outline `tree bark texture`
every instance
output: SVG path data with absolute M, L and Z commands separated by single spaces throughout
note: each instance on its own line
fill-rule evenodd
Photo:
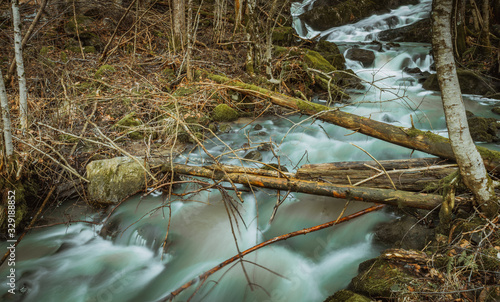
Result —
M 15 56 L 16 59 L 17 73 L 19 85 L 19 97 L 20 117 L 20 121 L 21 129 L 25 130 L 28 126 L 28 116 L 27 93 L 26 80 L 24 67 L 23 56 L 22 38 L 21 31 L 21 19 L 19 9 L 19 0 L 12 0 L 12 9 L 14 32 Z
M 185 4 L 185 0 L 172 0 L 172 17 L 174 41 L 174 45 L 183 45 L 186 41 L 186 27 Z
M 207 74 L 208 78 L 216 82 L 223 84 L 228 88 L 258 97 L 267 99 L 274 104 L 284 107 L 296 110 L 302 114 L 313 115 L 318 119 L 382 140 L 411 149 L 417 150 L 446 159 L 455 160 L 455 155 L 452 150 L 449 139 L 430 132 L 426 132 L 413 128 L 407 128 L 395 126 L 353 114 L 340 111 L 338 108 L 332 108 L 288 96 L 262 88 L 257 86 L 235 81 L 222 76 Z M 477 149 L 481 155 L 486 167 L 490 172 L 500 174 L 500 152 L 478 146 Z
M 11 126 L 11 121 L 9 108 L 7 95 L 4 82 L 2 73 L 0 68 L 0 100 L 1 110 L 3 122 L 3 132 L 5 147 L 5 153 L 7 158 L 10 158 L 13 154 L 14 149 L 13 144 Z
M 490 216 L 495 214 L 498 210 L 497 200 L 491 180 L 489 178 L 482 159 L 471 137 L 467 121 L 465 108 L 457 76 L 453 52 L 451 33 L 451 16 L 453 4 L 453 0 L 434 0 L 432 13 L 433 43 L 433 49 L 438 79 L 442 95 L 442 99 L 450 140 L 450 144 L 459 167 L 463 180 L 466 185 L 474 194 L 476 201 L 484 212 Z
M 394 184 L 398 190 L 411 191 L 421 191 L 438 182 L 443 178 L 456 171 L 457 165 L 448 161 L 444 161 L 438 158 L 419 158 L 415 159 L 393 160 L 378 161 L 386 170 L 387 174 L 381 170 L 379 165 L 375 161 L 341 162 L 304 165 L 297 170 L 296 178 L 305 180 L 318 181 L 344 185 L 356 184 L 365 187 L 392 189 Z M 390 180 L 387 175 L 392 178 Z
M 269 171 L 264 170 L 263 175 L 257 174 L 259 169 L 253 169 L 252 173 L 229 172 L 239 168 L 229 166 L 229 167 L 223 165 L 207 167 L 192 166 L 174 163 L 166 163 L 163 168 L 166 172 L 171 170 L 175 173 L 208 178 L 253 186 L 257 187 L 296 192 L 346 199 L 408 207 L 426 209 L 433 209 L 440 206 L 442 201 L 442 197 L 438 195 L 409 192 L 397 190 L 381 189 L 361 187 L 357 187 L 346 185 L 337 185 L 323 182 L 304 180 L 282 175 L 278 177 L 274 176 L 265 176 Z

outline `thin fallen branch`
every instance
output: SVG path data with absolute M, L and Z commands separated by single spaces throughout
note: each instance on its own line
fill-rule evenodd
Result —
M 199 275 L 175 290 L 171 292 L 165 297 L 156 301 L 159 302 L 171 301 L 183 291 L 199 281 L 204 282 L 208 277 L 235 261 L 240 260 L 245 256 L 259 249 L 274 243 L 288 239 L 299 235 L 303 235 L 330 227 L 340 223 L 348 221 L 368 213 L 382 209 L 385 205 L 376 205 L 371 207 L 339 219 L 334 220 L 323 224 L 275 237 L 252 247 L 230 258 L 209 270 Z

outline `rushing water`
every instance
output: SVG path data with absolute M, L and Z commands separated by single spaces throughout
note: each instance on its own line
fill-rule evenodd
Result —
M 31 232 L 19 245 L 16 258 L 17 294 L 2 296 L 1 301 L 155 301 L 189 280 L 237 253 L 236 243 L 241 251 L 272 237 L 336 219 L 344 208 L 345 200 L 291 193 L 280 207 L 272 224 L 268 222 L 277 199 L 276 192 L 269 190 L 258 190 L 242 193 L 243 205 L 235 202 L 238 212 L 229 219 L 227 209 L 219 191 L 214 189 L 183 197 L 172 198 L 169 208 L 160 206 L 165 205 L 161 196 L 135 197 L 123 204 L 111 217 L 103 233 L 99 227 L 79 223 L 68 226 L 57 226 Z M 378 212 L 329 229 L 290 239 L 261 249 L 245 258 L 246 262 L 236 265 L 215 274 L 198 289 L 192 301 L 322 301 L 329 295 L 346 286 L 355 275 L 359 262 L 377 255 L 380 249 L 371 243 L 371 230 L 378 222 L 390 219 L 390 214 Z M 225 163 L 255 165 L 241 159 L 249 150 L 230 151 L 244 146 L 257 147 L 260 143 L 272 141 L 281 164 L 293 171 L 302 164 L 338 161 L 369 160 L 368 156 L 350 143 L 361 147 L 379 159 L 396 159 L 425 156 L 345 129 L 303 117 L 292 116 L 261 119 L 257 121 L 261 129 L 242 120 L 234 124 L 231 132 L 219 136 L 228 146 L 214 139 L 206 143 L 207 149 Z M 377 51 L 374 66 L 364 67 L 357 62 L 347 60 L 347 65 L 364 80 L 364 89 L 351 92 L 352 98 L 343 110 L 401 126 L 411 126 L 412 119 L 416 127 L 446 135 L 445 124 L 438 93 L 424 91 L 416 78 L 402 71 L 404 67 L 418 67 L 423 71 L 431 72 L 430 45 L 403 42 L 400 47 L 384 47 L 383 51 Z M 376 33 L 389 27 L 385 20 L 393 20 L 390 26 L 402 26 L 428 16 L 431 0 L 423 0 L 419 5 L 402 7 L 386 15 L 374 16 L 353 24 L 319 33 L 325 38 L 337 42 L 344 52 L 354 45 L 369 49 L 374 48 L 369 43 Z M 469 95 L 465 100 L 469 109 L 486 117 L 492 101 Z M 178 159 L 195 165 L 210 161 L 203 151 L 197 150 Z M 311 37 L 319 34 L 296 22 L 300 35 Z M 346 214 L 365 208 L 370 204 L 350 202 Z M 178 297 L 176 301 L 186 301 L 198 287 L 194 286 Z M 263 162 L 277 162 L 275 155 L 269 151 L 263 151 Z M 306 1 L 302 4 L 294 4 L 295 13 L 307 8 L 313 1 Z M 169 231 L 166 253 L 160 252 L 168 227 Z M 176 189 L 178 193 L 195 189 L 193 184 Z M 0 293 L 8 292 L 6 282 L 1 282 Z M 0 271 L 0 276 L 8 276 L 5 264 Z

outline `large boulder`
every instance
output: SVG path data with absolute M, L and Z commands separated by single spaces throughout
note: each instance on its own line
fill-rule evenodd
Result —
M 461 89 L 462 93 L 467 94 L 483 95 L 490 94 L 495 92 L 494 88 L 497 83 L 494 83 L 478 74 L 469 70 L 457 69 L 457 74 Z M 439 85 L 436 74 L 431 74 L 423 84 L 423 88 L 429 90 L 438 91 L 440 90 Z
M 145 171 L 139 163 L 132 159 L 127 157 L 118 157 L 110 159 L 92 161 L 86 166 L 87 178 L 90 182 L 87 190 L 90 200 L 99 204 L 105 205 L 118 203 L 128 196 L 132 195 L 141 190 L 145 187 Z M 149 169 L 148 164 L 145 169 Z
M 369 0 L 317 0 L 314 4 L 312 9 L 301 15 L 300 18 L 314 29 L 320 31 L 350 23 L 354 23 L 375 13 L 382 12 L 387 12 L 391 9 L 396 8 L 402 5 L 413 4 L 417 4 L 419 0 L 379 0 L 375 1 Z
M 358 61 L 362 63 L 364 67 L 368 67 L 372 65 L 375 59 L 375 55 L 373 51 L 365 49 L 357 48 L 352 48 L 347 51 L 346 56 L 347 59 Z
M 378 39 L 382 41 L 412 42 L 431 43 L 431 25 L 430 18 L 426 18 L 410 25 L 398 28 L 393 29 L 389 29 L 378 33 Z

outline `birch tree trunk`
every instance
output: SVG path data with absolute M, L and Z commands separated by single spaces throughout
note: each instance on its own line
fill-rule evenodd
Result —
M 2 73 L 0 69 L 0 100 L 1 110 L 3 122 L 3 132 L 5 147 L 6 157 L 9 158 L 13 155 L 14 148 L 13 147 L 11 128 L 11 122 L 8 103 L 8 100 Z
M 21 21 L 19 9 L 19 0 L 12 0 L 12 6 L 13 22 L 14 30 L 15 52 L 18 79 L 19 83 L 19 91 L 20 113 L 20 123 L 23 130 L 27 129 L 28 124 L 28 120 L 27 93 L 26 82 L 23 59 L 22 43 L 21 26 L 20 28 Z
M 481 157 L 471 137 L 466 117 L 466 113 L 458 80 L 453 53 L 451 30 L 451 16 L 453 0 L 433 0 L 432 23 L 433 35 L 432 39 L 433 49 L 439 83 L 442 94 L 442 99 L 449 135 L 450 143 L 460 170 L 461 175 L 466 186 L 473 192 L 477 204 L 484 213 L 490 217 L 498 214 L 498 203 L 491 180 L 488 175 Z

